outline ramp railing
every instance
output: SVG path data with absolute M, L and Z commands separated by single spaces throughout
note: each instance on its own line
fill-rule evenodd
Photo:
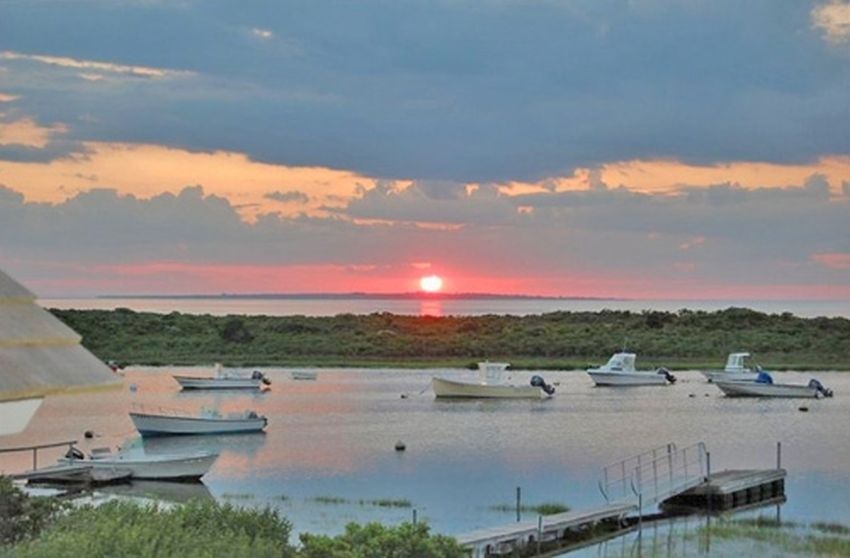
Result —
M 625 502 L 641 500 L 643 504 L 652 502 L 656 503 L 704 482 L 708 474 L 706 452 L 704 442 L 699 443 L 680 449 L 671 443 L 609 465 L 603 468 L 599 488 L 608 503 Z

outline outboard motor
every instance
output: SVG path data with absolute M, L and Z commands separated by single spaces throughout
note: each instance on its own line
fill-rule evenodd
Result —
M 809 387 L 817 390 L 817 393 L 824 397 L 833 397 L 833 392 L 831 389 L 827 388 L 820 382 L 816 379 L 811 379 L 809 383 Z
M 755 382 L 759 383 L 768 384 L 773 384 L 773 380 L 770 374 L 764 371 L 759 369 L 760 370 L 756 379 Z
M 671 384 L 674 384 L 678 379 L 667 369 L 662 367 L 657 370 L 656 373 L 664 376 L 667 381 Z
M 70 459 L 84 460 L 85 456 L 81 450 L 74 446 L 71 446 L 65 454 L 65 458 Z
M 546 394 L 551 395 L 555 393 L 555 388 L 551 385 L 546 383 L 542 377 L 538 375 L 533 375 L 530 381 L 530 386 L 541 388 Z
M 252 379 L 259 380 L 265 385 L 269 386 L 271 383 L 270 379 L 263 374 L 263 373 L 258 370 L 254 370 L 251 377 Z

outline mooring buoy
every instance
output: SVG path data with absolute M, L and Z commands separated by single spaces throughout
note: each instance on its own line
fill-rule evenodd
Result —
M 801 412 L 808 412 L 809 410 L 810 409 L 806 406 L 801 406 L 797 409 Z
M 399 440 L 400 441 L 397 441 L 394 447 L 396 452 L 401 452 L 406 450 L 406 446 L 403 441 Z
M 91 430 L 86 430 L 84 433 L 84 437 L 87 439 L 92 439 L 94 436 L 94 432 Z

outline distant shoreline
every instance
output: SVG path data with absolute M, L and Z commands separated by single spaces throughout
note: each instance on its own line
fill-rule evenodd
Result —
M 166 294 L 98 295 L 93 299 L 114 300 L 118 299 L 139 300 L 161 299 L 166 300 L 219 300 L 223 299 L 244 300 L 437 300 L 511 300 L 594 301 L 621 301 L 634 300 L 630 298 L 601 297 L 552 296 L 540 295 L 482 293 L 439 293 L 433 294 L 417 292 L 387 293 L 371 293 L 351 292 L 349 293 L 258 293 L 236 294 L 227 293 L 215 294 Z
M 722 368 L 728 352 L 753 352 L 754 363 L 775 370 L 850 370 L 850 360 L 845 350 L 850 339 L 850 318 L 802 318 L 787 314 L 766 314 L 739 307 L 717 311 L 642 312 L 616 311 L 556 312 L 525 316 L 504 315 L 425 317 L 380 313 L 364 315 L 344 314 L 330 317 L 247 315 L 220 316 L 173 313 L 161 314 L 128 310 L 51 310 L 58 317 L 83 336 L 83 344 L 102 360 L 112 360 L 125 365 L 200 365 L 220 362 L 229 366 L 438 367 L 469 367 L 482 360 L 508 361 L 518 368 L 574 370 L 604 363 L 612 353 L 625 349 L 638 354 L 638 368 L 663 366 L 676 369 Z

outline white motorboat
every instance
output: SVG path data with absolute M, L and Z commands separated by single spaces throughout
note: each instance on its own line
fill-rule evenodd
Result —
M 551 397 L 556 389 L 544 381 L 542 377 L 537 375 L 533 376 L 529 385 L 517 385 L 508 383 L 504 378 L 504 374 L 509 364 L 505 363 L 482 362 L 478 363 L 479 377 L 479 382 L 465 382 L 436 377 L 432 378 L 432 386 L 436 397 L 441 398 L 530 398 L 537 399 Z
M 76 447 L 72 447 L 64 457 L 59 459 L 59 463 L 65 465 L 81 465 L 90 467 L 95 470 L 130 472 L 130 479 L 170 480 L 185 481 L 198 480 L 205 475 L 218 457 L 218 452 L 185 452 L 170 454 L 148 455 L 138 449 L 122 449 L 114 454 L 107 448 L 92 451 L 92 455 L 88 457 Z
M 726 364 L 723 370 L 705 370 L 701 371 L 708 381 L 711 382 L 720 380 L 725 381 L 754 381 L 758 376 L 760 369 L 753 370 L 746 365 L 746 361 L 751 355 L 745 351 L 738 353 L 730 353 L 727 358 Z
M 234 413 L 224 416 L 214 410 L 203 410 L 199 415 L 195 416 L 178 411 L 161 410 L 157 412 L 130 412 L 130 417 L 139 433 L 143 436 L 209 434 L 222 434 L 256 432 L 262 431 L 268 423 L 267 418 L 252 411 L 245 411 L 241 413 Z
M 763 397 L 786 398 L 809 398 L 832 397 L 833 393 L 831 389 L 825 387 L 816 379 L 812 379 L 806 384 L 775 383 L 768 372 L 761 371 L 755 381 L 725 380 L 714 380 L 715 385 L 724 392 L 727 397 Z
M 304 370 L 294 371 L 290 373 L 292 380 L 316 380 L 318 376 L 318 372 L 314 371 Z
M 587 369 L 587 371 L 597 386 L 638 386 L 665 385 L 674 383 L 677 379 L 665 368 L 659 368 L 654 371 L 639 371 L 635 369 L 636 354 L 621 352 L 613 355 L 606 364 L 600 367 Z
M 199 377 L 195 376 L 173 375 L 173 378 L 180 384 L 183 389 L 259 389 L 264 385 L 271 385 L 270 379 L 261 372 L 257 370 L 253 371 L 250 376 L 246 376 L 242 373 L 231 371 L 224 371 L 220 364 L 215 364 L 215 376 Z

